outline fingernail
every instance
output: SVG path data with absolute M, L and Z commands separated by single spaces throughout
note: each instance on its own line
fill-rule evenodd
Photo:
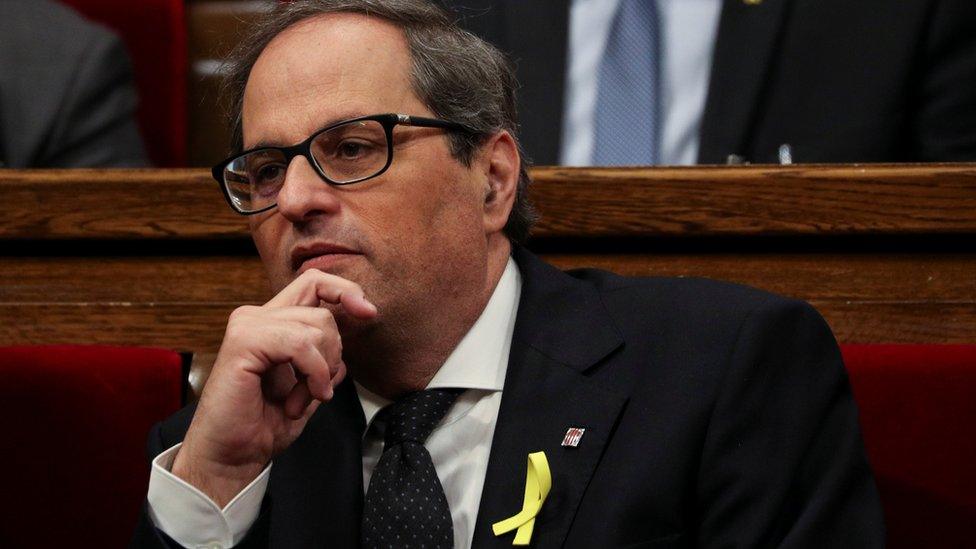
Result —
M 365 304 L 375 312 L 377 311 L 377 310 L 376 306 L 367 299 L 365 295 L 361 295 L 360 298 L 364 304 Z

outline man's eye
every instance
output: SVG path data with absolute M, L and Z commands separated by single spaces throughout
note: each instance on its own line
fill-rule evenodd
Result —
M 256 173 L 255 182 L 259 184 L 271 182 L 275 181 L 283 175 L 284 171 L 283 166 L 275 164 L 269 164 L 259 168 Z
M 339 144 L 337 151 L 337 156 L 341 159 L 357 159 L 368 153 L 368 144 L 358 141 L 346 140 Z

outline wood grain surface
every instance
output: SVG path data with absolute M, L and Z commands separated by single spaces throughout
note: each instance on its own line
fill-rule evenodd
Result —
M 531 196 L 543 216 L 533 235 L 541 238 L 556 237 L 820 235 L 976 234 L 976 168 L 972 165 L 947 165 L 678 167 L 674 168 L 564 168 L 542 167 L 532 170 Z M 0 170 L 0 190 L 5 198 L 4 214 L 0 219 L 0 239 L 148 239 L 247 238 L 247 220 L 231 212 L 218 188 L 206 170 Z
M 263 303 L 271 294 L 257 258 L 83 258 L 68 258 L 24 258 L 0 263 L 0 344 L 74 342 L 158 345 L 192 351 L 216 351 L 227 316 L 238 305 Z M 634 276 L 699 276 L 741 283 L 809 301 L 822 310 L 841 342 L 976 342 L 976 254 L 923 255 L 899 254 L 890 255 L 824 254 L 818 256 L 753 254 L 597 256 L 545 255 L 546 259 L 562 268 L 596 267 Z
M 0 318 L 15 320 L 0 322 L 0 345 L 23 344 L 88 343 L 162 347 L 191 352 L 214 353 L 219 347 L 228 316 L 239 303 L 99 303 L 95 304 L 55 303 L 42 304 L 0 303 Z M 940 303 L 901 301 L 879 302 L 811 300 L 811 304 L 823 315 L 840 343 L 973 343 L 976 330 L 976 303 Z
M 814 255 L 751 253 L 719 253 L 710 254 L 558 255 L 545 255 L 548 261 L 563 269 L 594 267 L 629 276 L 694 276 L 734 282 L 805 300 L 868 301 L 888 302 L 894 300 L 906 301 L 957 302 L 976 304 L 976 253 L 936 254 L 885 254 L 823 253 Z
M 544 259 L 563 269 L 592 267 L 613 271 L 626 276 L 697 276 L 746 284 L 804 300 L 903 301 L 924 301 L 952 303 L 976 303 L 976 253 L 932 254 L 879 254 L 826 253 L 818 254 L 717 253 L 713 254 L 649 254 L 601 255 L 545 254 Z M 164 257 L 31 257 L 7 259 L 0 262 L 0 303 L 262 303 L 272 296 L 258 257 Z
M 763 166 L 630 169 L 535 168 L 532 195 L 543 217 L 529 245 L 560 268 L 596 267 L 632 276 L 700 276 L 746 284 L 811 302 L 826 318 L 840 342 L 885 342 L 976 343 L 976 165 L 920 165 L 916 166 Z M 179 170 L 0 170 L 0 189 L 6 198 L 0 219 L 0 345 L 19 343 L 96 343 L 157 346 L 193 352 L 195 388 L 200 386 L 219 346 L 228 315 L 237 305 L 264 303 L 272 294 L 247 233 L 247 220 L 231 212 L 205 169 Z
M 936 233 L 976 233 L 976 167 L 968 165 L 797 166 L 692 167 L 636 169 L 580 168 L 544 168 L 534 171 L 533 197 L 543 213 L 540 236 L 602 236 L 817 235 Z
M 258 257 L 209 256 L 205 257 L 169 256 L 116 257 L 91 256 L 87 257 L 34 257 L 6 258 L 0 262 L 0 303 L 198 303 L 212 302 L 231 303 L 262 303 L 272 295 Z
M 0 170 L 0 190 L 5 198 L 4 214 L 0 219 L 0 239 L 104 239 L 241 238 L 247 235 L 247 219 L 233 213 L 226 204 L 217 184 L 204 170 L 188 169 L 158 170 L 154 169 L 80 170 Z

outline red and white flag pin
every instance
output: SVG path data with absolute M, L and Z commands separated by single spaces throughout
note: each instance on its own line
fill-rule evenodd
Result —
M 585 428 L 572 427 L 567 430 L 561 445 L 564 447 L 576 447 L 578 446 L 585 431 Z

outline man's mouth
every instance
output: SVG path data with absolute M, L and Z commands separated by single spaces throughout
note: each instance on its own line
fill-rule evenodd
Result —
M 310 269 L 317 269 L 327 272 L 336 265 L 351 258 L 363 254 L 359 252 L 340 245 L 328 243 L 314 243 L 316 244 L 302 245 L 294 248 L 291 255 L 291 265 L 294 272 L 300 274 Z

